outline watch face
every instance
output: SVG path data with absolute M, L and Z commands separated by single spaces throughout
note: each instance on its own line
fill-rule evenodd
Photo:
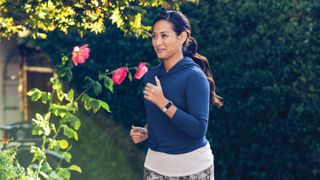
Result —
M 170 100 L 167 105 L 165 107 L 166 109 L 171 108 L 169 107 L 173 104 L 172 103 Z

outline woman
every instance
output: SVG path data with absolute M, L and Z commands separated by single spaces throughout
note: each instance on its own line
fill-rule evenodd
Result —
M 148 180 L 155 179 L 214 179 L 213 155 L 208 142 L 205 136 L 208 127 L 209 107 L 210 102 L 218 107 L 222 107 L 222 99 L 215 94 L 215 86 L 209 64 L 207 59 L 197 53 L 197 45 L 195 39 L 191 37 L 191 28 L 187 17 L 180 12 L 176 11 L 165 11 L 154 20 L 152 31 L 152 44 L 157 55 L 163 62 L 159 65 L 151 70 L 145 75 L 144 80 L 146 85 L 144 89 L 145 107 L 147 115 L 147 123 L 145 127 L 132 127 L 130 134 L 134 143 L 139 143 L 147 139 L 147 144 L 149 148 L 146 157 L 144 167 L 144 179 Z

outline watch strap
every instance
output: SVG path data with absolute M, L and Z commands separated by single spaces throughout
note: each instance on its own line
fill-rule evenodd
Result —
M 163 109 L 162 107 L 162 111 L 165 112 L 173 105 L 172 101 L 169 101 Z

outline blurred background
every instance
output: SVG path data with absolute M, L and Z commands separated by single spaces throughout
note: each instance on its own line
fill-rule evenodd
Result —
M 181 10 L 190 20 L 192 28 L 192 36 L 197 40 L 199 47 L 198 52 L 209 59 L 217 88 L 217 94 L 223 97 L 225 105 L 221 110 L 211 106 L 207 137 L 210 142 L 215 158 L 215 175 L 217 179 L 320 179 L 320 21 L 320 2 L 315 0 L 305 1 L 263 1 L 243 0 L 239 1 L 219 0 L 200 0 L 199 4 L 185 3 L 181 4 Z M 60 62 L 61 54 L 69 54 L 76 45 L 88 43 L 91 49 L 90 58 L 85 65 L 74 69 L 71 87 L 81 89 L 83 76 L 97 77 L 97 73 L 106 69 L 112 70 L 124 65 L 134 66 L 143 60 L 153 66 L 159 63 L 152 48 L 150 39 L 127 36 L 114 25 L 106 22 L 107 31 L 98 35 L 89 32 L 84 36 L 71 32 L 67 34 L 57 30 L 47 34 L 47 40 L 35 40 L 31 38 L 15 38 L 11 40 L 1 40 L 0 49 L 0 125 L 12 125 L 12 128 L 3 129 L 0 135 L 9 134 L 17 139 L 37 139 L 30 135 L 30 120 L 36 112 L 46 111 L 47 107 L 31 102 L 26 95 L 27 91 L 34 87 L 44 90 L 49 88 L 48 80 L 52 74 L 52 67 Z M 81 166 L 83 174 L 73 173 L 71 179 L 104 179 L 127 180 L 142 179 L 144 157 L 146 150 L 145 144 L 134 145 L 128 136 L 131 125 L 142 126 L 147 122 L 143 105 L 142 84 L 138 81 L 130 82 L 126 79 L 123 84 L 115 87 L 113 95 L 106 91 L 97 98 L 103 99 L 109 103 L 112 113 L 101 111 L 94 115 L 80 109 L 82 125 L 79 131 L 79 141 L 72 144 L 73 157 L 72 162 Z M 148 25 L 161 12 L 161 8 L 150 8 L 142 21 Z M 27 156 L 21 156 L 21 161 L 30 161 Z M 52 161 L 60 158 L 53 156 Z

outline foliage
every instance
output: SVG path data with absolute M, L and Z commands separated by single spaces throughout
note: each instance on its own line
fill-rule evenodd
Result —
M 216 165 L 216 179 L 318 179 L 320 170 L 319 153 L 320 155 L 319 126 L 320 108 L 319 104 L 320 72 L 319 58 L 320 6 L 319 1 L 256 1 L 246 0 L 240 1 L 210 0 L 201 2 L 197 9 L 191 6 L 183 6 L 182 10 L 190 17 L 194 35 L 200 46 L 200 52 L 208 58 L 212 66 L 217 86 L 217 93 L 224 98 L 225 106 L 222 110 L 212 109 L 211 113 L 208 137 L 212 143 Z
M 113 93 L 113 83 L 109 75 L 114 74 L 115 71 L 100 73 L 97 81 L 85 76 L 83 86 L 84 90 L 79 96 L 75 97 L 75 92 L 72 88 L 66 93 L 63 87 L 63 83 L 59 80 L 65 79 L 71 82 L 73 74 L 71 70 L 73 66 L 68 56 L 63 56 L 61 60 L 61 64 L 57 66 L 54 75 L 50 80 L 52 84 L 52 92 L 44 92 L 36 88 L 29 91 L 26 95 L 30 96 L 32 101 L 42 101 L 43 105 L 49 103 L 49 111 L 41 116 L 38 112 L 33 120 L 32 118 L 33 124 L 32 134 L 35 135 L 41 136 L 43 141 L 41 147 L 32 146 L 30 152 L 34 155 L 31 163 L 38 162 L 38 166 L 35 170 L 30 166 L 27 174 L 29 179 L 39 179 L 40 175 L 46 179 L 70 179 L 71 174 L 70 171 L 82 172 L 81 168 L 77 165 L 72 165 L 68 167 L 62 167 L 61 162 L 56 167 L 52 167 L 47 160 L 46 153 L 48 150 L 52 150 L 61 155 L 66 162 L 69 163 L 73 155 L 69 152 L 72 146 L 68 140 L 69 139 L 79 140 L 78 131 L 81 125 L 80 119 L 76 114 L 78 111 L 78 104 L 82 103 L 86 111 L 92 110 L 95 114 L 101 107 L 107 111 L 110 112 L 109 104 L 104 101 L 88 96 L 87 91 L 91 90 L 97 97 L 102 91 L 102 85 Z M 137 69 L 135 68 L 127 68 L 129 74 L 131 69 Z M 58 123 L 53 120 L 59 120 Z M 86 54 L 86 58 L 90 57 Z
M 82 37 L 86 30 L 97 34 L 105 31 L 105 22 L 109 21 L 116 25 L 119 29 L 128 34 L 146 37 L 151 26 L 145 26 L 142 22 L 143 16 L 147 13 L 146 9 L 160 6 L 166 8 L 170 7 L 177 8 L 184 2 L 191 1 L 196 2 L 196 0 L 175 0 L 171 1 L 155 0 L 145 0 L 141 1 L 137 0 L 80 0 L 59 1 L 47 0 L 11 0 L 13 1 L 0 0 L 0 37 L 5 38 L 10 38 L 19 33 L 30 33 L 33 38 L 39 38 L 46 39 L 46 32 L 51 32 L 58 29 L 66 34 L 71 31 L 77 31 Z
M 67 54 L 66 50 L 71 49 L 76 44 L 78 44 L 84 41 L 88 43 L 92 49 L 90 53 L 90 60 L 86 61 L 86 66 L 82 66 L 72 69 L 73 77 L 70 83 L 70 86 L 78 89 L 82 88 L 83 80 L 86 75 L 94 79 L 107 70 L 114 69 L 125 64 L 128 66 L 133 66 L 141 62 L 147 62 L 153 66 L 157 64 L 156 57 L 152 50 L 150 42 L 142 39 L 137 39 L 134 37 L 123 37 L 123 35 L 116 27 L 110 27 L 107 32 L 99 35 L 89 34 L 81 38 L 77 34 L 71 33 L 67 38 L 60 32 L 48 33 L 48 39 L 44 41 L 39 40 L 35 41 L 29 40 L 24 41 L 26 45 L 38 44 L 45 53 L 49 54 L 54 64 L 60 64 L 60 61 L 57 61 L 58 57 L 56 52 L 60 52 Z M 138 81 L 131 81 L 125 80 L 122 86 L 114 86 L 113 93 L 110 91 L 102 84 L 102 93 L 98 97 L 99 99 L 108 100 L 113 117 L 116 121 L 116 123 L 124 125 L 126 127 L 131 127 L 131 125 L 143 125 L 145 118 L 143 103 L 141 83 Z M 88 92 L 90 96 L 95 96 L 92 92 Z M 152 18 L 158 14 L 156 13 L 152 13 Z
M 21 167 L 20 166 L 16 160 L 16 147 L 10 147 L 10 148 L 3 150 L 0 151 L 0 179 L 4 180 L 11 179 L 17 179 L 23 175 L 24 175 L 24 169 Z

